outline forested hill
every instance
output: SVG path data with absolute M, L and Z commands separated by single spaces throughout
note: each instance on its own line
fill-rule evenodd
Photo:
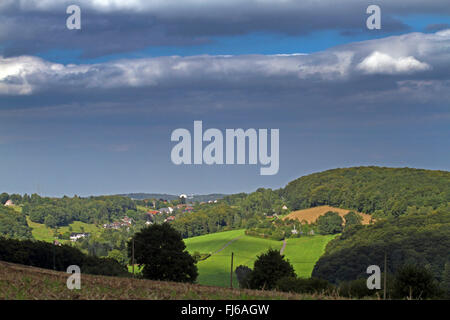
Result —
M 335 283 L 367 276 L 366 269 L 369 265 L 383 265 L 385 254 L 387 259 L 387 269 L 389 273 L 394 274 L 401 267 L 405 265 L 418 265 L 425 266 L 434 276 L 437 281 L 446 283 L 446 288 L 450 291 L 450 206 L 443 206 L 437 209 L 433 209 L 425 207 L 408 211 L 405 215 L 383 219 L 372 225 L 364 226 L 356 226 L 352 228 L 345 229 L 341 235 L 328 244 L 325 253 L 316 264 L 313 271 L 313 276 L 326 279 Z
M 420 207 L 429 207 L 436 208 L 442 205 L 446 205 L 450 200 L 450 172 L 407 168 L 399 168 L 373 167 L 358 167 L 329 170 L 304 176 L 291 182 L 284 188 L 277 191 L 282 198 L 287 202 L 290 209 L 294 210 L 323 205 L 327 205 L 351 209 L 380 216 L 398 216 L 404 214 L 409 206 Z

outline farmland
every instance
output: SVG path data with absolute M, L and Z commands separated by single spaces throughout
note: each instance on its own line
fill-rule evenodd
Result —
M 294 211 L 285 216 L 283 219 L 296 219 L 300 221 L 306 221 L 309 223 L 314 223 L 318 218 L 326 213 L 326 212 L 331 211 L 338 213 L 342 217 L 343 217 L 352 210 L 345 209 L 329 206 L 320 206 L 316 207 L 305 209 Z M 362 218 L 361 223 L 364 224 L 369 224 L 371 220 L 371 216 L 365 213 L 355 212 Z
M 266 251 L 270 248 L 280 250 L 283 244 L 283 241 L 278 241 L 247 236 L 244 230 L 236 230 L 207 235 L 186 239 L 185 241 L 188 250 L 191 254 L 195 252 L 206 253 L 212 253 L 210 257 L 203 261 L 198 262 L 197 266 L 199 271 L 198 283 L 207 285 L 222 286 L 230 286 L 230 273 L 231 253 L 234 252 L 234 267 L 241 265 L 245 265 L 252 268 L 257 256 Z M 299 276 L 306 277 L 310 276 L 315 263 L 323 253 L 325 246 L 334 236 L 314 236 L 295 239 L 288 239 L 286 248 L 284 254 L 290 260 Z M 233 287 L 237 287 L 238 283 L 234 274 L 233 283 Z M 216 252 L 222 248 L 221 252 Z

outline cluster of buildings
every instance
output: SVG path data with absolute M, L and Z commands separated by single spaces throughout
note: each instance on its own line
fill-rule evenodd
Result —
M 125 227 L 129 227 L 132 225 L 133 221 L 134 220 L 126 216 L 120 221 L 118 221 L 111 223 L 107 224 L 103 224 L 103 228 L 108 229 L 119 229 Z
M 187 204 L 178 204 L 177 206 L 171 207 L 172 206 L 160 208 L 159 210 L 151 210 L 147 211 L 147 214 L 149 218 L 149 220 L 153 220 L 153 217 L 159 214 L 163 214 L 170 215 L 163 221 L 168 222 L 175 220 L 175 216 L 172 214 L 175 212 L 184 213 L 188 213 L 193 212 L 194 208 L 191 205 Z

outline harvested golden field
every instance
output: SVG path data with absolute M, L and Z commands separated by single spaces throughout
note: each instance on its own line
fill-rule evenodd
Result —
M 288 219 L 296 219 L 300 221 L 306 220 L 309 223 L 314 223 L 318 218 L 324 214 L 329 211 L 337 212 L 342 218 L 349 212 L 355 210 L 350 210 L 339 208 L 328 206 L 320 206 L 316 207 L 305 209 L 294 211 L 289 214 L 283 218 L 283 220 Z M 355 212 L 363 218 L 362 224 L 369 224 L 371 220 L 371 216 L 365 213 Z
M 280 300 L 343 299 L 337 296 L 308 295 L 292 294 L 273 291 L 243 290 L 199 285 L 126 278 L 86 275 L 81 274 L 81 290 L 68 290 L 66 284 L 69 274 L 50 270 L 8 263 L 0 261 L 0 299 L 16 300 L 14 299 L 29 300 L 71 300 L 75 299 L 92 300 L 125 300 L 130 299 L 171 300 L 182 300 L 186 299 L 203 300 L 207 299 L 224 300 L 264 300 L 271 299 Z

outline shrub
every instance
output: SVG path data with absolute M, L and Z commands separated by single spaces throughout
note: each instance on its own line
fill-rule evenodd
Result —
M 237 279 L 239 283 L 239 287 L 242 288 L 249 288 L 249 278 L 252 271 L 252 269 L 246 266 L 242 265 L 240 265 L 235 269 L 235 273 L 237 277 Z
M 277 281 L 276 288 L 280 291 L 296 293 L 328 293 L 333 290 L 333 286 L 327 281 L 323 279 L 314 278 L 310 278 L 304 279 L 306 278 L 288 277 L 283 277 Z
M 432 273 L 422 266 L 410 265 L 406 265 L 398 270 L 394 281 L 393 292 L 393 297 L 400 299 L 408 298 L 417 299 L 425 299 L 435 297 L 440 294 L 439 289 L 434 280 Z
M 339 286 L 339 293 L 341 296 L 355 298 L 359 298 L 359 299 L 367 296 L 371 296 L 375 294 L 376 290 L 372 290 L 367 287 L 367 279 L 363 278 L 360 278 L 355 280 L 342 282 Z

